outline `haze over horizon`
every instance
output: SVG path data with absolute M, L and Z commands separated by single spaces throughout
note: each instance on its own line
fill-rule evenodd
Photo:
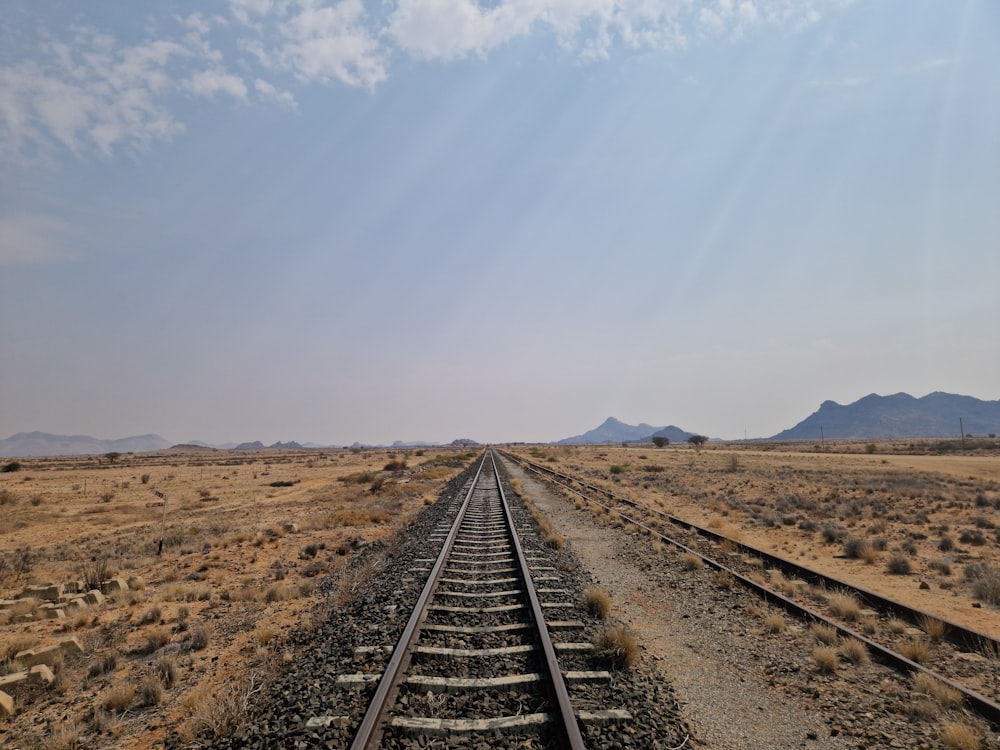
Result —
M 395 440 L 554 441 L 594 427 L 610 415 L 730 439 L 774 435 L 811 414 L 827 398 L 846 405 L 867 395 L 943 391 L 997 400 L 1000 368 L 1000 96 L 1000 4 L 986 0 L 704 0 L 639 3 L 628 0 L 389 0 L 217 0 L 196 5 L 11 1 L 0 24 L 0 438 L 25 430 L 115 438 L 154 432 L 176 442 L 390 443 Z

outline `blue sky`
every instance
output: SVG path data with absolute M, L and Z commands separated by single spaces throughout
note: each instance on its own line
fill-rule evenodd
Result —
M 730 438 L 775 435 L 832 399 L 844 404 L 873 393 L 950 391 L 996 400 L 1000 371 L 1000 5 L 992 0 L 500 0 L 230 0 L 192 4 L 12 0 L 0 23 L 0 437 L 28 429 L 111 438 L 154 431 L 173 441 L 297 440 L 332 444 L 405 440 L 554 440 L 584 431 L 611 415 Z

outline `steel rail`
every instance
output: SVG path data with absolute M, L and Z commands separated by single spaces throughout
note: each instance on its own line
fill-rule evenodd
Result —
M 445 564 L 464 519 L 487 458 L 485 452 L 470 487 L 430 574 L 379 682 L 368 709 L 350 746 L 351 750 L 365 750 L 376 747 L 381 738 L 385 715 L 393 703 L 403 675 L 408 667 L 412 654 L 411 647 L 427 614 L 427 605 L 435 592 Z
M 540 601 L 533 585 L 527 562 L 502 485 L 500 475 L 491 451 L 486 450 L 467 494 L 389 661 L 351 745 L 351 750 L 367 750 L 377 747 L 381 739 L 387 718 L 410 663 L 413 649 L 427 613 L 427 606 L 433 597 L 478 485 L 487 461 L 491 463 L 524 592 L 530 603 L 531 616 L 544 657 L 549 679 L 545 681 L 549 700 L 558 711 L 553 712 L 555 741 L 561 750 L 584 750 L 585 746 L 570 701 L 568 692 L 545 621 Z
M 568 750 L 583 750 L 585 746 L 570 700 L 569 693 L 557 660 L 555 648 L 550 637 L 539 598 L 532 582 L 531 575 L 523 549 L 515 529 L 514 521 L 503 489 L 500 474 L 491 450 L 489 454 L 491 460 L 507 522 L 511 532 L 512 543 L 523 583 L 530 602 L 532 616 L 542 648 L 549 677 L 548 685 L 551 699 L 558 710 L 560 739 L 560 745 Z
M 755 592 L 768 602 L 780 607 L 794 616 L 826 624 L 833 627 L 841 634 L 856 639 L 864 644 L 878 661 L 901 671 L 925 673 L 959 692 L 974 712 L 996 725 L 1000 723 L 1000 705 L 973 690 L 915 662 L 844 625 L 792 600 L 716 560 L 705 555 L 625 514 L 620 514 L 623 520 L 640 528 L 650 535 L 674 546 L 686 553 L 695 555 L 711 568 L 730 574 L 740 585 Z M 501 453 L 515 462 L 541 469 L 543 473 L 566 476 L 524 460 L 512 454 Z M 581 497 L 589 499 L 574 488 L 560 485 Z M 615 500 L 615 496 L 602 488 L 593 488 Z M 844 588 L 856 588 L 847 584 L 837 582 Z M 566 477 L 585 486 L 590 486 L 570 477 Z M 602 507 L 610 508 L 602 503 Z

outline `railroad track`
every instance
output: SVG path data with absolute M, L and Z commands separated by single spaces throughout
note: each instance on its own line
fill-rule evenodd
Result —
M 628 722 L 629 712 L 617 709 L 573 710 L 573 686 L 611 681 L 610 672 L 562 668 L 557 654 L 585 654 L 593 649 L 591 642 L 573 640 L 584 628 L 583 621 L 562 619 L 562 612 L 571 611 L 578 594 L 561 587 L 558 571 L 524 549 L 491 452 L 487 451 L 452 522 L 442 523 L 429 540 L 440 544 L 439 556 L 420 560 L 412 575 L 426 574 L 426 582 L 382 674 L 357 676 L 360 681 L 378 680 L 378 685 L 351 744 L 352 749 L 426 746 L 436 738 L 465 738 L 460 746 L 493 746 L 499 734 L 514 735 L 524 746 L 578 750 L 584 747 L 581 722 Z
M 842 635 L 862 642 L 876 660 L 906 672 L 924 672 L 959 692 L 970 709 L 994 724 L 1000 724 L 1000 705 L 996 701 L 1000 685 L 1000 644 L 986 635 L 940 619 L 914 608 L 809 569 L 794 562 L 760 550 L 591 484 L 583 480 L 535 463 L 513 453 L 505 452 L 501 455 L 570 493 L 618 514 L 624 523 L 632 524 L 686 554 L 695 555 L 710 567 L 731 574 L 734 581 L 799 618 L 832 626 Z M 855 624 L 820 609 L 828 602 L 827 592 L 849 595 L 868 608 L 868 622 L 876 624 L 869 630 L 861 633 Z M 919 663 L 899 652 L 926 632 L 934 622 L 939 623 L 933 653 Z M 767 568 L 780 574 L 771 578 L 781 583 L 782 591 L 767 586 Z M 817 592 L 808 605 L 804 600 L 810 595 L 802 584 L 811 584 Z M 907 621 L 909 627 L 897 633 L 899 620 Z M 994 698 L 982 695 L 989 690 Z

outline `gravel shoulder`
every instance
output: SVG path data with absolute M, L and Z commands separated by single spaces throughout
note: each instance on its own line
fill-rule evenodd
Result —
M 509 461 L 505 462 L 511 475 L 560 532 L 581 562 L 610 594 L 615 604 L 614 615 L 632 627 L 644 649 L 644 658 L 653 663 L 672 686 L 693 732 L 694 746 L 711 750 L 748 750 L 762 748 L 808 748 L 817 750 L 884 747 L 939 748 L 942 720 L 958 720 L 977 728 L 986 748 L 997 746 L 987 727 L 961 712 L 914 716 L 914 693 L 907 677 L 873 663 L 843 664 L 832 674 L 820 674 L 810 654 L 817 643 L 804 625 L 788 619 L 780 633 L 765 632 L 764 619 L 775 612 L 739 590 L 712 586 L 709 570 L 684 570 L 672 550 L 656 551 L 650 538 L 635 534 L 577 508 L 563 495 Z

